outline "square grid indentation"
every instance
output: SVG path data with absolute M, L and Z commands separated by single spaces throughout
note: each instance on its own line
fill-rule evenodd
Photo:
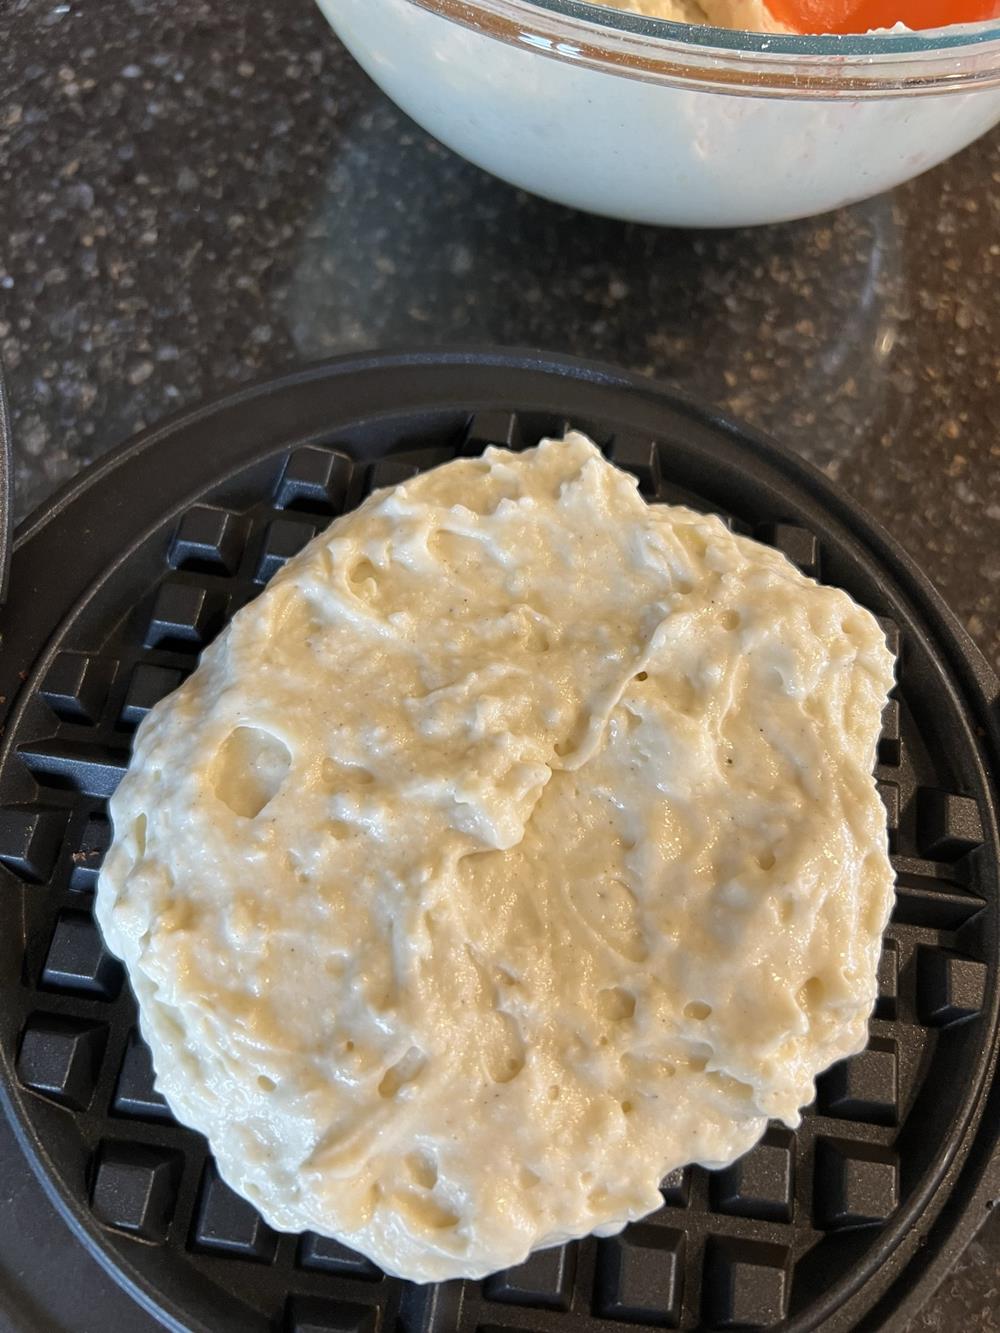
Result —
M 414 473 L 406 457 L 355 467 L 335 450 L 308 446 L 291 452 L 279 468 L 271 498 L 248 512 L 212 496 L 183 515 L 165 541 L 161 582 L 146 601 L 146 620 L 111 654 L 73 649 L 55 659 L 43 696 L 56 732 L 21 745 L 21 757 L 40 787 L 33 803 L 22 796 L 0 809 L 0 861 L 28 883 L 54 886 L 59 909 L 32 977 L 67 1004 L 85 1006 L 50 1033 L 47 1018 L 27 1031 L 20 1076 L 24 1086 L 71 1108 L 106 1105 L 111 1117 L 91 1174 L 91 1206 L 103 1224 L 148 1242 L 182 1244 L 236 1271 L 243 1262 L 292 1289 L 283 1318 L 289 1329 L 373 1327 L 395 1298 L 372 1294 L 398 1289 L 359 1255 L 318 1237 L 303 1237 L 285 1250 L 251 1207 L 237 1199 L 192 1147 L 194 1136 L 175 1125 L 153 1086 L 146 1048 L 119 1032 L 117 981 L 97 946 L 87 903 L 109 835 L 102 805 L 125 769 L 128 733 L 187 674 L 224 619 L 299 550 L 345 502 Z M 905 692 L 884 713 L 878 775 L 890 812 L 901 889 L 880 966 L 874 1043 L 864 1055 L 832 1072 L 797 1137 L 776 1127 L 744 1162 L 715 1178 L 700 1170 L 677 1172 L 663 1184 L 664 1210 L 620 1237 L 547 1251 L 484 1284 L 465 1284 L 460 1326 L 563 1328 L 610 1328 L 628 1323 L 688 1327 L 696 1316 L 722 1327 L 767 1326 L 786 1311 L 800 1232 L 814 1246 L 825 1230 L 877 1229 L 899 1204 L 901 1179 L 891 1143 L 908 1096 L 908 1036 L 975 1019 L 984 1001 L 986 968 L 954 938 L 986 906 L 970 885 L 969 857 L 982 842 L 975 803 L 914 766 L 908 748 Z M 647 495 L 669 499 L 669 451 L 625 438 L 606 444 L 608 454 L 636 469 Z M 783 522 L 758 531 L 809 573 L 823 572 L 823 551 L 809 531 Z M 487 441 L 526 443 L 516 415 L 477 416 L 461 452 L 476 452 Z M 115 1069 L 110 1072 L 94 1004 L 112 1017 Z M 175 1136 L 159 1145 L 122 1138 L 133 1122 L 137 1131 Z M 420 1324 L 420 1300 L 408 1304 L 407 1330 Z M 899 629 L 887 621 L 889 646 L 902 647 Z

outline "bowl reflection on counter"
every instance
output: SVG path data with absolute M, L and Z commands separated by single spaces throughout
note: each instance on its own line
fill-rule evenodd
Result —
M 689 226 L 736 226 L 781 221 L 823 212 L 879 193 L 937 164 L 1000 121 L 1000 24 L 982 24 L 925 34 L 896 33 L 859 37 L 790 37 L 742 33 L 666 22 L 570 0 L 317 0 L 339 37 L 370 75 L 399 106 L 444 143 L 488 171 L 536 194 L 586 211 L 639 222 Z

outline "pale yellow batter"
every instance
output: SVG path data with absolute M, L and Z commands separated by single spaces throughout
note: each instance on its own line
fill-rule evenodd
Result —
M 876 621 L 841 591 L 812 583 L 777 554 L 688 509 L 646 505 L 630 479 L 578 433 L 518 455 L 494 449 L 377 494 L 314 540 L 207 651 L 197 672 L 141 726 L 130 768 L 111 804 L 116 836 L 100 879 L 96 910 L 110 947 L 126 961 L 162 1090 L 178 1118 L 206 1133 L 224 1176 L 278 1229 L 333 1234 L 391 1271 L 419 1281 L 479 1275 L 520 1262 L 532 1248 L 595 1231 L 607 1234 L 658 1206 L 660 1177 L 684 1162 L 728 1163 L 755 1143 L 770 1116 L 795 1124 L 820 1069 L 864 1046 L 883 928 L 893 899 L 883 810 L 870 773 L 893 664 Z
M 774 18 L 763 0 L 600 0 L 604 5 L 673 21 L 697 24 L 707 24 L 754 32 L 788 32 L 788 27 Z

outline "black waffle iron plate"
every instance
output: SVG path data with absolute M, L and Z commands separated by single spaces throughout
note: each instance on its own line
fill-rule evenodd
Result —
M 4 1105 L 42 1181 L 85 1246 L 168 1328 L 214 1333 L 515 1333 L 624 1333 L 628 1328 L 832 1330 L 901 1328 L 978 1227 L 997 1192 L 998 884 L 997 808 L 989 777 L 998 760 L 997 681 L 923 578 L 894 544 L 826 481 L 770 442 L 654 385 L 607 368 L 519 353 L 460 352 L 345 359 L 251 388 L 150 431 L 91 469 L 17 532 L 0 657 L 0 1080 Z M 636 474 L 649 501 L 686 501 L 780 548 L 806 572 L 845 589 L 880 617 L 899 660 L 899 684 L 885 714 L 876 775 L 886 804 L 898 895 L 879 970 L 879 996 L 866 1052 L 826 1073 L 797 1133 L 775 1125 L 751 1154 L 720 1174 L 693 1167 L 663 1181 L 663 1209 L 616 1238 L 550 1249 L 487 1281 L 420 1288 L 386 1277 L 360 1256 L 316 1235 L 277 1235 L 217 1178 L 203 1138 L 175 1123 L 153 1086 L 148 1053 L 136 1034 L 136 1008 L 119 964 L 104 952 L 91 912 L 96 875 L 110 836 L 106 802 L 126 766 L 135 724 L 191 671 L 207 642 L 320 527 L 376 488 L 495 441 L 518 449 L 570 423 L 589 431 L 613 461 Z

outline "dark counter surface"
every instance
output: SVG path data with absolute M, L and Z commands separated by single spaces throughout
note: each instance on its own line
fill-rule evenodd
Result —
M 693 233 L 649 229 L 588 217 L 532 198 L 484 175 L 432 141 L 387 102 L 338 45 L 310 0 L 263 0 L 225 7 L 200 0 L 10 0 L 0 17 L 0 341 L 14 417 L 16 510 L 21 516 L 86 463 L 145 424 L 205 396 L 302 361 L 377 345 L 485 342 L 530 345 L 602 358 L 664 378 L 776 435 L 857 497 L 921 563 L 995 667 L 1000 649 L 1000 132 L 897 192 L 818 219 L 757 230 Z M 113 1284 L 77 1253 L 25 1167 L 16 1164 L 0 1179 L 0 1328 L 94 1331 L 110 1328 L 95 1296 Z M 1000 1331 L 1000 1218 L 994 1216 L 910 1332 Z M 155 1326 L 116 1292 L 122 1329 L 141 1333 Z

